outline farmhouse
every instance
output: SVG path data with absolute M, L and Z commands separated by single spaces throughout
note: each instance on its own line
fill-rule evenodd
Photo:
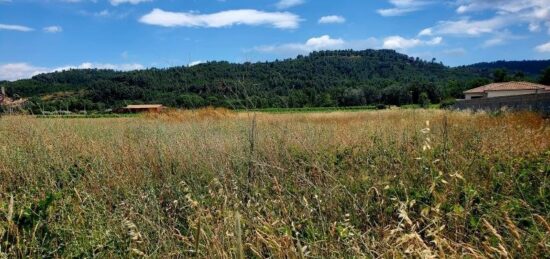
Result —
M 550 93 L 550 86 L 541 85 L 527 82 L 504 82 L 502 83 L 494 83 L 468 90 L 464 91 L 465 99 L 468 100 L 482 98 L 488 98 L 508 96 L 512 96 L 534 94 Z
M 159 104 L 146 104 L 142 105 L 129 105 L 125 107 L 122 109 L 124 112 L 131 113 L 150 112 L 158 112 L 162 111 L 165 107 L 163 105 Z

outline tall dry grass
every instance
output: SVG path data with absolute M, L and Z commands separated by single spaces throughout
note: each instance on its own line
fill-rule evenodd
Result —
M 550 254 L 549 211 L 550 189 L 550 122 L 530 113 L 518 113 L 499 115 L 417 110 L 345 113 L 254 115 L 210 109 L 198 111 L 171 112 L 134 118 L 102 119 L 36 119 L 29 117 L 1 117 L 0 125 L 0 257 L 185 257 L 226 258 L 262 257 L 459 257 L 545 257 Z

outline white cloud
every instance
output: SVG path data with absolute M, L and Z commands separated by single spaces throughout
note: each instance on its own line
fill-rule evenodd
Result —
M 459 36 L 478 36 L 486 34 L 498 34 L 509 27 L 526 25 L 527 29 L 532 32 L 538 31 L 545 26 L 550 33 L 550 0 L 455 0 L 458 6 L 456 12 L 464 15 L 483 11 L 485 13 L 492 11 L 493 15 L 483 19 L 473 19 L 469 17 L 464 17 L 457 20 L 447 21 L 440 21 L 436 26 L 423 30 L 419 35 L 444 34 Z M 486 45 L 494 45 L 500 43 L 498 39 L 491 39 L 486 42 Z
M 259 46 L 254 48 L 255 51 L 267 53 L 273 53 L 286 55 L 307 54 L 314 51 L 344 49 L 354 49 L 358 50 L 367 49 L 386 49 L 405 50 L 423 46 L 433 46 L 440 45 L 443 41 L 443 37 L 434 37 L 428 40 L 424 40 L 416 38 L 407 39 L 400 36 L 393 36 L 387 37 L 382 40 L 375 38 L 371 38 L 360 40 L 345 40 L 341 38 L 333 38 L 328 35 L 323 35 L 323 36 L 311 38 L 304 43 L 293 43 Z
M 549 43 L 542 44 L 535 47 L 535 49 L 537 52 L 544 53 L 550 53 L 550 42 L 547 42 Z
M 389 0 L 389 3 L 393 5 L 393 7 L 392 8 L 382 9 L 377 10 L 378 13 L 383 16 L 398 16 L 417 11 L 421 10 L 424 7 L 429 4 L 430 4 L 430 2 L 422 0 Z
M 344 17 L 335 15 L 331 15 L 329 16 L 325 16 L 321 17 L 318 21 L 318 23 L 323 24 L 340 23 L 345 23 L 346 21 L 346 19 Z
M 76 66 L 72 65 L 54 68 L 40 67 L 31 65 L 27 63 L 22 62 L 20 63 L 16 63 L 0 64 L 0 80 L 5 80 L 12 81 L 16 80 L 29 78 L 36 75 L 40 74 L 73 69 L 110 69 L 120 71 L 124 71 L 137 70 L 144 69 L 144 66 L 140 64 L 119 64 L 97 63 L 86 62 Z
M 482 45 L 482 47 L 486 48 L 495 46 L 499 45 L 503 45 L 509 43 L 509 41 L 514 40 L 522 39 L 526 38 L 523 36 L 519 36 L 512 34 L 509 30 L 505 30 L 496 34 L 492 37 L 484 41 Z
M 433 29 L 431 28 L 425 28 L 427 29 L 423 29 L 418 35 L 419 36 L 429 36 L 433 35 Z
M 206 63 L 206 61 L 198 60 L 196 61 L 191 62 L 187 65 L 190 67 L 205 63 Z
M 20 25 L 14 25 L 4 24 L 0 24 L 0 30 L 12 30 L 14 31 L 27 32 L 35 30 L 33 29 L 32 28 Z
M 97 63 L 86 62 L 79 65 L 74 66 L 72 65 L 55 68 L 50 71 L 61 71 L 73 69 L 109 69 L 119 71 L 124 71 L 139 70 L 144 69 L 144 66 L 140 64 L 135 63 L 123 64 L 98 63 Z
M 47 68 L 40 67 L 36 67 L 26 63 L 11 63 L 7 64 L 0 65 L 0 80 L 7 80 L 11 81 L 20 79 L 29 78 L 35 75 L 42 73 L 48 72 Z
M 485 41 L 484 42 L 482 46 L 485 47 L 490 47 L 504 44 L 505 42 L 504 38 L 497 37 L 495 38 L 491 38 Z
M 547 10 L 550 6 L 550 2 L 546 0 L 482 0 L 459 0 L 458 3 L 459 5 L 456 11 L 461 14 L 471 12 L 477 12 L 487 10 L 495 10 L 504 12 L 509 13 L 516 13 L 521 12 L 527 10 L 539 12 L 546 9 Z
M 149 2 L 153 0 L 110 0 L 110 3 L 115 6 L 122 4 L 126 4 L 126 3 L 135 5 L 144 2 Z
M 443 55 L 450 56 L 462 56 L 468 53 L 467 52 L 464 48 L 455 48 L 453 49 L 448 49 L 444 50 L 441 52 Z
M 394 49 L 399 50 L 408 49 L 420 46 L 432 46 L 441 44 L 443 39 L 440 37 L 436 37 L 429 40 L 423 40 L 416 38 L 407 39 L 400 36 L 391 36 L 384 39 L 383 44 L 383 48 L 388 49 Z
M 43 30 L 44 32 L 51 33 L 59 33 L 63 31 L 62 27 L 58 26 L 47 26 L 49 27 L 44 27 Z
M 123 19 L 127 17 L 131 14 L 131 11 L 126 10 L 125 12 L 123 9 L 118 8 L 113 10 L 105 9 L 99 11 L 93 12 L 91 12 L 83 10 L 79 11 L 78 13 L 84 16 L 90 16 L 98 18 L 108 18 L 119 19 Z
M 375 48 L 379 43 L 375 38 L 371 38 L 363 40 L 347 41 L 340 38 L 332 38 L 328 35 L 323 35 L 323 36 L 311 38 L 304 43 L 291 43 L 276 45 L 270 45 L 255 47 L 254 50 L 260 52 L 281 54 L 286 55 L 307 54 L 313 51 L 343 49 L 358 49 Z
M 267 25 L 282 29 L 293 29 L 299 27 L 300 17 L 294 14 L 287 12 L 267 12 L 249 9 L 233 10 L 224 11 L 210 14 L 201 14 L 189 12 L 170 12 L 159 9 L 154 9 L 149 13 L 140 18 L 140 22 L 147 24 L 168 27 L 200 27 L 215 28 L 228 27 L 236 25 L 248 25 L 252 26 Z
M 340 48 L 346 44 L 344 40 L 340 38 L 336 39 L 331 38 L 329 35 L 323 35 L 323 36 L 311 38 L 304 43 L 293 43 L 278 45 L 274 45 L 257 47 L 254 49 L 261 52 L 282 53 L 307 53 L 318 50 L 335 49 Z
M 280 0 L 276 5 L 277 8 L 280 9 L 285 9 L 293 7 L 305 3 L 305 1 L 303 0 Z
M 465 36 L 478 36 L 489 33 L 494 33 L 501 29 L 502 29 L 514 22 L 513 20 L 508 19 L 504 17 L 494 17 L 489 19 L 483 20 L 471 20 L 467 18 L 455 21 L 443 21 L 439 22 L 436 26 L 422 30 L 419 34 L 421 36 L 428 36 L 436 34 L 439 35 L 448 34 L 446 35 Z
M 105 9 L 99 12 L 94 13 L 95 16 L 104 17 L 108 16 L 112 13 L 109 10 Z

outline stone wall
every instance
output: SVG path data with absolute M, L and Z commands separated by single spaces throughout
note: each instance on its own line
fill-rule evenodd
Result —
M 513 96 L 499 97 L 478 99 L 466 100 L 460 100 L 450 108 L 455 109 L 463 109 L 480 110 L 495 111 L 500 110 L 506 107 L 506 109 L 520 111 L 524 110 L 540 112 L 546 115 L 550 115 L 550 93 L 544 93 L 540 94 L 536 94 Z

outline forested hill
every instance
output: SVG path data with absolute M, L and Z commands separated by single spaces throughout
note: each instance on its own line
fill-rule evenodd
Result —
M 518 73 L 516 72 L 520 72 L 528 76 L 539 76 L 544 69 L 550 67 L 550 60 L 526 60 L 522 61 L 507 61 L 485 62 L 459 67 L 461 68 L 470 69 L 472 72 L 488 76 L 496 69 L 505 69 L 508 71 Z
M 257 108 L 278 107 L 351 106 L 385 103 L 398 105 L 418 102 L 421 94 L 430 98 L 432 102 L 438 102 L 447 97 L 459 97 L 463 90 L 490 82 L 492 78 L 483 73 L 477 73 L 471 68 L 450 68 L 434 61 L 425 61 L 398 53 L 392 50 L 372 50 L 356 51 L 346 50 L 317 52 L 291 59 L 268 62 L 236 64 L 225 62 L 211 62 L 190 67 L 180 67 L 123 72 L 108 70 L 72 70 L 38 75 L 30 79 L 5 83 L 8 95 L 29 98 L 29 108 L 36 112 L 40 110 L 102 110 L 119 107 L 131 103 L 160 103 L 173 107 L 198 107 L 212 105 L 232 108 L 253 107 Z

